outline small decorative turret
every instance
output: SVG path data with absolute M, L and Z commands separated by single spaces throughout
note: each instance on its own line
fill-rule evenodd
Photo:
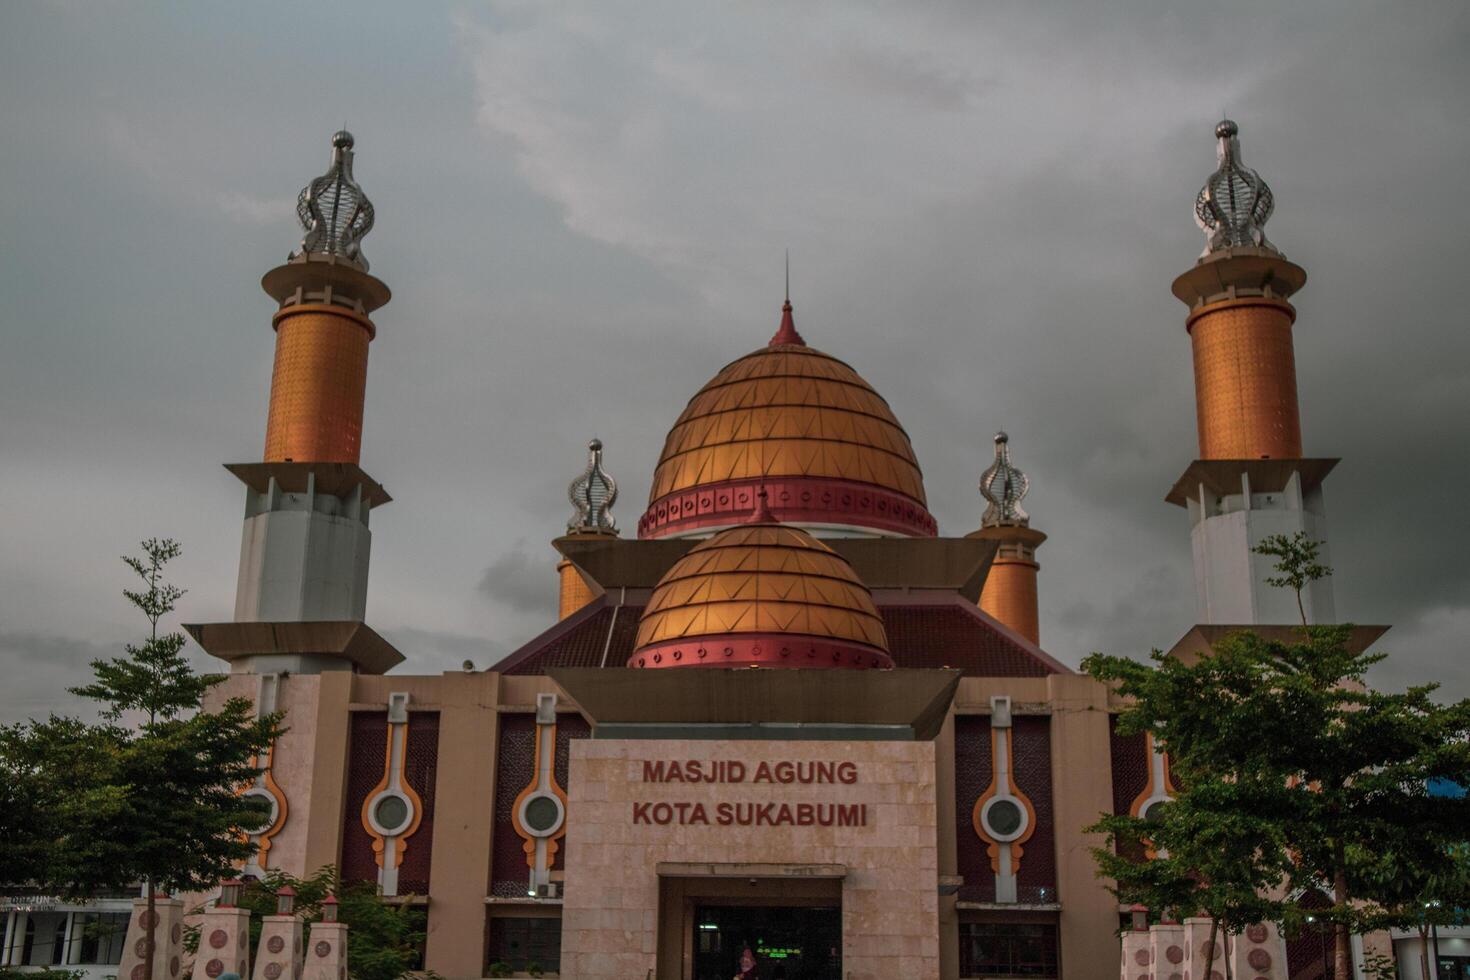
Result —
M 619 532 L 611 510 L 617 498 L 618 490 L 616 482 L 603 468 L 602 457 L 603 446 L 599 439 L 595 438 L 588 443 L 588 458 L 586 470 L 570 483 L 568 497 L 574 508 L 574 513 L 567 525 L 568 532 L 573 534 L 588 533 L 615 535 Z
M 988 506 L 982 517 L 981 527 L 1014 526 L 1029 526 L 1029 514 L 1019 505 L 1029 490 L 1029 481 L 1025 474 L 1013 465 L 1009 457 L 1008 436 L 1003 430 L 994 435 L 994 462 L 981 476 L 979 490 L 988 502 Z
M 1216 125 L 1218 168 L 1206 181 L 1195 200 L 1195 221 L 1208 237 L 1204 255 L 1227 248 L 1242 246 L 1253 246 L 1274 249 L 1264 236 L 1263 227 L 1273 212 L 1274 198 L 1268 185 L 1256 172 L 1243 164 L 1238 137 L 1238 125 L 1226 118 Z
M 374 225 L 374 207 L 354 179 L 352 171 L 354 138 L 348 131 L 340 130 L 332 138 L 333 153 L 331 165 L 326 173 L 307 184 L 300 192 L 297 203 L 297 215 L 305 234 L 298 251 L 291 254 L 290 259 L 295 262 L 313 255 L 333 256 L 352 263 L 366 272 L 369 264 L 361 252 L 361 241 Z
M 980 596 L 979 608 L 1033 643 L 1039 640 L 1036 548 L 1046 540 L 1046 535 L 1030 527 L 1030 517 L 1020 504 L 1029 489 L 1029 478 L 1010 460 L 1008 435 L 1002 431 L 994 435 L 994 461 L 980 477 L 979 490 L 988 503 L 979 529 L 966 536 L 997 541 L 997 550 Z

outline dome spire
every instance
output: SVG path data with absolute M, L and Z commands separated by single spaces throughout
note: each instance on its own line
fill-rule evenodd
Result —
M 755 506 L 750 518 L 745 522 L 748 524 L 774 524 L 778 522 L 768 507 L 768 493 L 763 483 L 759 489 Z
M 1195 201 L 1195 221 L 1208 237 L 1204 256 L 1223 249 L 1241 246 L 1254 246 L 1276 250 L 1264 237 L 1263 227 L 1274 210 L 1274 199 L 1270 188 L 1258 173 L 1242 164 L 1237 123 L 1224 118 L 1216 127 L 1218 168 L 1206 181 Z
M 1001 430 L 994 437 L 995 459 L 991 466 L 983 473 L 979 483 L 979 490 L 989 504 L 982 517 L 982 527 L 993 527 L 1007 525 L 1029 526 L 1029 514 L 1019 505 L 1029 490 L 1029 481 L 1025 474 L 1012 464 L 1009 455 L 1007 434 Z
M 309 182 L 300 192 L 297 203 L 297 215 L 305 234 L 298 251 L 289 256 L 292 261 L 303 261 L 315 255 L 333 256 L 350 262 L 362 270 L 367 270 L 368 262 L 361 252 L 361 241 L 374 225 L 374 208 L 354 178 L 352 170 L 354 137 L 344 129 L 334 134 L 332 141 L 333 151 L 331 164 L 327 172 Z
M 615 480 L 603 469 L 602 458 L 603 445 L 599 439 L 593 438 L 588 445 L 587 469 L 571 483 L 568 489 L 568 497 L 574 508 L 574 513 L 567 525 L 568 533 L 618 534 L 616 522 L 610 512 L 617 498 L 618 488 Z
M 786 256 L 785 297 L 782 309 L 782 318 L 778 330 L 769 342 L 769 346 L 796 345 L 805 346 L 805 342 L 794 326 L 793 309 L 790 297 L 789 249 Z

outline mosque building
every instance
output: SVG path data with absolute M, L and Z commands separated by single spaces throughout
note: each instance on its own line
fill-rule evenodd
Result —
M 272 817 L 253 832 L 248 874 L 279 868 L 302 876 L 329 864 L 427 912 L 426 968 L 448 978 L 481 978 L 495 965 L 579 978 L 727 980 L 752 959 L 761 979 L 1116 978 L 1127 912 L 1096 877 L 1084 828 L 1104 812 L 1144 813 L 1171 794 L 1168 760 L 1143 736 L 1118 736 L 1114 695 L 1043 650 L 1038 625 L 1038 553 L 1046 537 L 1024 509 L 1026 448 L 997 432 L 972 525 L 941 535 L 908 434 L 876 388 L 850 365 L 805 340 L 788 296 L 771 339 L 716 371 L 669 427 L 644 508 L 625 537 L 613 513 L 620 494 L 595 439 L 569 493 L 575 513 L 557 539 L 560 619 L 486 671 L 467 665 L 429 676 L 394 673 L 405 657 L 367 622 L 371 522 L 392 498 L 361 465 L 367 357 L 390 294 L 361 251 L 374 211 L 353 175 L 353 137 L 333 137 L 331 167 L 300 193 L 301 247 L 262 280 L 274 302 L 275 356 L 262 460 L 226 466 L 246 489 L 235 618 L 187 629 L 230 673 L 213 697 L 246 696 L 287 721 L 252 792 L 269 802 Z M 1188 515 L 1200 617 L 1172 652 L 1196 657 L 1239 626 L 1285 629 L 1299 619 L 1294 597 L 1264 585 L 1270 567 L 1250 549 L 1266 535 L 1301 530 L 1326 541 L 1323 483 L 1337 460 L 1304 456 L 1295 377 L 1292 299 L 1307 277 L 1263 236 L 1274 203 L 1267 185 L 1241 162 L 1235 123 L 1217 126 L 1219 164 L 1195 202 L 1207 249 L 1174 283 L 1195 365 L 1199 450 L 1165 498 Z M 1319 977 L 1320 937 L 1277 946 L 1271 980 Z M 1309 621 L 1333 621 L 1331 581 L 1319 581 L 1302 598 Z

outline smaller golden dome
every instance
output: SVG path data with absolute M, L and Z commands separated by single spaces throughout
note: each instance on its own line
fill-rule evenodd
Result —
M 773 522 L 744 524 L 718 533 L 686 553 L 661 579 L 642 615 L 630 667 L 712 666 L 831 667 L 892 667 L 884 625 L 868 590 L 845 559 L 803 530 Z

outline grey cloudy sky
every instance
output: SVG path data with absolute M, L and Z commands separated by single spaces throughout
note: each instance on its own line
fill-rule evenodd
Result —
M 357 175 L 378 208 L 364 251 L 395 293 L 372 347 L 363 464 L 397 499 L 376 515 L 369 616 L 423 672 L 492 663 L 554 616 L 553 538 L 567 517 L 564 489 L 596 433 L 624 490 L 616 515 L 633 528 L 665 433 L 690 395 L 723 364 L 766 341 L 779 315 L 782 249 L 791 248 L 797 323 L 810 343 L 848 360 L 886 396 L 913 440 L 942 533 L 962 534 L 978 525 L 977 477 L 1002 426 L 1034 485 L 1026 506 L 1051 539 L 1042 550 L 1042 645 L 1070 664 L 1090 650 L 1135 653 L 1170 644 L 1195 620 L 1186 517 L 1161 498 L 1196 451 L 1189 344 L 1169 283 L 1201 250 L 1191 198 L 1214 165 L 1213 126 L 1223 109 L 1240 122 L 1245 157 L 1276 190 L 1271 239 L 1310 272 L 1296 333 L 1306 452 L 1345 458 L 1327 485 L 1339 613 L 1358 622 L 1393 622 L 1381 684 L 1437 678 L 1455 695 L 1470 694 L 1470 526 L 1461 503 L 1470 466 L 1470 331 L 1465 330 L 1463 172 L 1469 152 L 1470 7 L 1448 2 L 850 3 L 134 4 L 56 1 L 0 5 L 0 604 L 0 720 L 72 706 L 60 690 L 141 626 L 123 603 L 120 555 L 151 534 L 182 540 L 183 620 L 230 618 L 244 493 L 219 464 L 260 458 L 273 343 L 260 276 L 295 246 L 294 193 L 327 164 L 329 134 L 344 123 L 357 135 Z

